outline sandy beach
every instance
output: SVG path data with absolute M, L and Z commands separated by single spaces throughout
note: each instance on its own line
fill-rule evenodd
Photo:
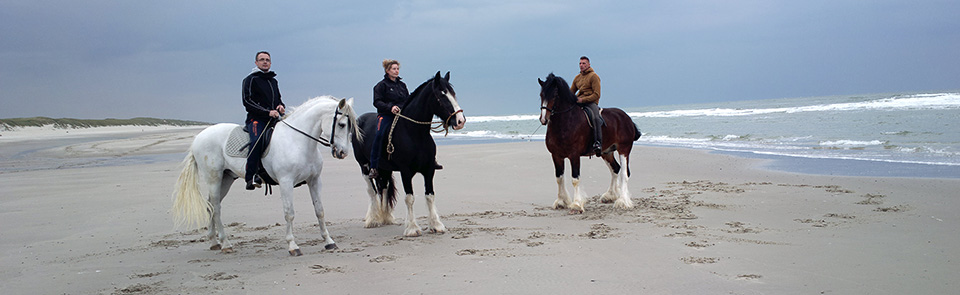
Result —
M 353 156 L 337 161 L 324 152 L 323 200 L 330 231 L 340 249 L 325 251 L 307 189 L 295 189 L 296 235 L 304 255 L 296 258 L 287 254 L 279 194 L 243 190 L 242 182 L 236 182 L 223 204 L 223 219 L 237 252 L 227 254 L 207 249 L 204 231 L 174 228 L 170 211 L 179 162 L 199 127 L 163 130 L 99 129 L 66 133 L 21 131 L 1 133 L 0 180 L 0 289 L 5 294 L 618 294 L 951 294 L 960 290 L 960 213 L 960 179 L 847 177 L 787 173 L 763 169 L 764 161 L 694 150 L 639 146 L 633 150 L 629 185 L 636 207 L 620 211 L 592 196 L 605 192 L 611 180 L 605 164 L 597 159 L 584 159 L 581 184 L 591 199 L 582 215 L 551 209 L 558 192 L 550 157 L 542 141 L 439 146 L 438 159 L 445 167 L 436 177 L 437 208 L 449 232 L 402 238 L 403 226 L 362 227 L 369 197 Z M 426 208 L 420 176 L 415 179 L 417 217 L 425 227 Z M 406 208 L 401 201 L 394 216 L 402 220 Z

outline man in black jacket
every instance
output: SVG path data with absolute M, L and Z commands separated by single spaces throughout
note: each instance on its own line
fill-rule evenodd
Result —
M 277 73 L 270 71 L 271 63 L 271 55 L 264 50 L 256 54 L 255 64 L 256 68 L 243 80 L 242 89 L 242 98 L 247 114 L 245 123 L 250 136 L 251 144 L 247 160 L 245 178 L 247 190 L 252 190 L 256 188 L 253 182 L 254 177 L 258 172 L 265 144 L 265 139 L 261 138 L 264 130 L 285 112 L 285 110 L 278 87 L 278 83 L 275 77 Z

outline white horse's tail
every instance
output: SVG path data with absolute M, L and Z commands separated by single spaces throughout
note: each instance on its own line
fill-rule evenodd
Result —
M 198 181 L 198 167 L 192 151 L 189 151 L 182 163 L 183 169 L 178 179 L 173 196 L 174 202 L 172 210 L 174 221 L 176 226 L 186 225 L 192 227 L 200 228 L 207 225 L 210 220 L 210 212 L 212 208 L 208 200 L 204 199 L 199 188 Z

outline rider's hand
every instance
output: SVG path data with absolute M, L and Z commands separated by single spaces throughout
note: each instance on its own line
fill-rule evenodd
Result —
M 393 106 L 391 109 L 391 112 L 394 114 L 399 114 L 400 110 L 401 109 L 397 106 Z
M 274 118 L 278 118 L 280 117 L 280 113 L 279 112 L 275 110 L 271 110 L 269 113 L 269 116 Z
M 277 111 L 280 113 L 278 114 L 283 114 L 285 113 L 285 109 L 283 105 L 279 105 L 278 107 L 277 105 Z

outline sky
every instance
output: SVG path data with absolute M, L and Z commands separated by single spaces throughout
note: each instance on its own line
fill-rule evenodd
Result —
M 587 55 L 602 81 L 601 107 L 636 107 L 781 98 L 902 92 L 949 91 L 960 87 L 960 1 L 819 0 L 805 1 L 608 1 L 524 0 L 458 1 L 97 1 L 3 0 L 0 4 L 0 118 L 45 116 L 90 119 L 146 117 L 240 123 L 246 117 L 240 98 L 242 79 L 253 70 L 256 51 L 269 50 L 285 104 L 292 107 L 320 94 L 354 99 L 359 112 L 372 111 L 372 87 L 383 78 L 382 59 L 389 58 L 401 61 L 401 76 L 411 90 L 438 72 L 449 72 L 461 107 L 469 115 L 536 114 L 539 110 L 539 79 L 553 73 L 570 81 L 578 72 L 579 56 Z

